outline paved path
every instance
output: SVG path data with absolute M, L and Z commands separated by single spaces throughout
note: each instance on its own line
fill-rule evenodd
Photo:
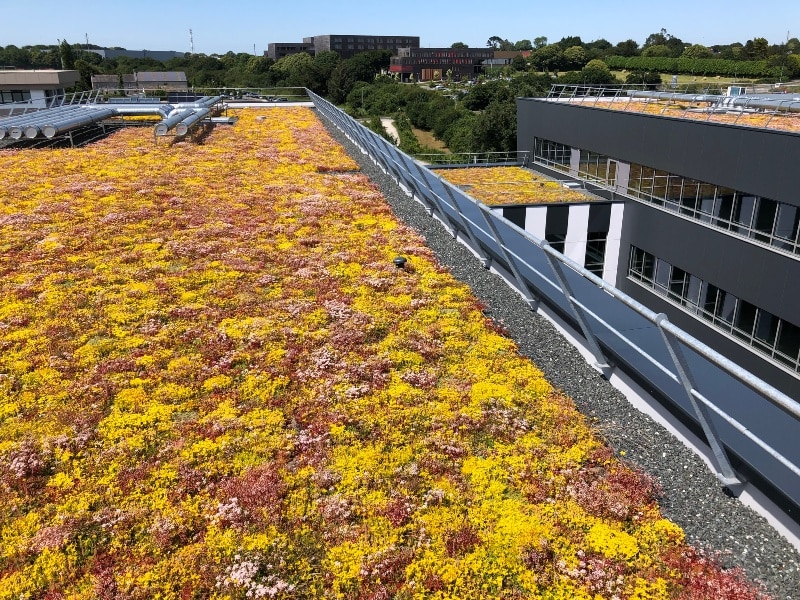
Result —
M 400 138 L 398 132 L 394 124 L 394 120 L 389 117 L 381 117 L 381 122 L 384 128 L 390 135 L 394 137 L 396 146 L 399 143 Z

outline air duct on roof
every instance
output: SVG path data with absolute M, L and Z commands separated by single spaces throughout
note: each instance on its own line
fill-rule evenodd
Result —
M 750 109 L 768 110 L 782 112 L 800 112 L 800 98 L 794 97 L 789 99 L 742 95 L 736 96 L 726 96 L 711 94 L 702 95 L 640 90 L 628 90 L 627 95 L 636 98 L 646 98 L 660 100 L 699 102 L 705 102 L 718 107 L 735 108 L 743 110 Z
M 46 138 L 51 138 L 61 133 L 111 117 L 115 115 L 115 110 L 112 108 L 104 109 L 88 109 L 86 114 L 67 119 L 56 121 L 43 127 L 42 132 Z
M 176 109 L 171 112 L 169 116 L 156 125 L 155 130 L 155 135 L 159 136 L 163 136 L 167 134 L 169 130 L 175 127 L 179 123 L 196 112 L 191 108 L 185 108 L 183 109 Z
M 176 134 L 180 136 L 185 135 L 191 127 L 195 125 L 201 119 L 210 113 L 210 108 L 205 108 L 194 111 L 193 115 L 190 115 L 176 126 Z
M 181 136 L 186 135 L 189 129 L 197 123 L 201 119 L 210 113 L 210 108 L 203 108 L 196 111 L 176 125 L 176 135 Z

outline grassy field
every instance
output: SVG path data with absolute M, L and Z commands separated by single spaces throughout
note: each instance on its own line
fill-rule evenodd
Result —
M 422 146 L 443 151 L 447 153 L 450 152 L 445 143 L 435 137 L 432 132 L 430 132 L 414 128 L 413 131 L 418 140 Z

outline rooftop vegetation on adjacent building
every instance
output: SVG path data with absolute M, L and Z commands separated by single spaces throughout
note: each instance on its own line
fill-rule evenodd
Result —
M 437 170 L 438 174 L 448 181 L 460 187 L 474 198 L 488 205 L 541 204 L 572 202 L 585 202 L 592 199 L 585 193 L 567 188 L 560 182 L 520 167 L 477 167 L 443 169 Z
M 619 98 L 609 101 L 593 98 L 583 98 L 574 101 L 579 104 L 601 108 L 658 115 L 668 117 L 698 120 L 715 123 L 800 132 L 800 113 L 779 111 L 722 109 L 713 106 L 706 100 L 694 103 L 686 101 L 656 101 L 632 100 L 628 98 Z M 792 101 L 791 97 L 787 97 L 787 104 L 796 109 L 798 103 Z

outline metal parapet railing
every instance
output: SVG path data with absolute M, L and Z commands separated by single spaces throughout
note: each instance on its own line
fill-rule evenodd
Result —
M 729 491 L 738 496 L 745 484 L 744 477 L 732 466 L 731 453 L 749 471 L 757 474 L 796 508 L 800 506 L 800 451 L 795 442 L 800 433 L 800 404 L 669 322 L 666 315 L 655 313 L 590 272 L 460 190 L 316 94 L 308 92 L 319 114 L 342 132 L 411 195 L 425 206 L 429 214 L 442 222 L 454 238 L 463 242 L 480 258 L 484 266 L 504 270 L 509 281 L 535 311 L 542 302 L 566 319 L 581 333 L 594 356 L 595 366 L 607 379 L 618 365 L 652 387 L 703 431 L 713 455 L 718 478 Z

